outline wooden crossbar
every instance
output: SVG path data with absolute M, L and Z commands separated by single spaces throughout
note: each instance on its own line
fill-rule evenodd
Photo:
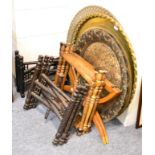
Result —
M 76 69 L 79 74 L 90 84 L 92 84 L 93 81 L 92 80 L 95 74 L 95 70 L 94 67 L 81 57 L 78 54 L 74 53 L 61 53 L 62 57 L 72 66 Z

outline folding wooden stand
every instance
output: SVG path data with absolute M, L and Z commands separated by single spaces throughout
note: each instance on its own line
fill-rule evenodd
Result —
M 25 91 L 28 90 L 29 87 L 32 81 L 32 79 L 36 66 L 36 65 L 38 62 L 39 61 L 34 61 L 24 62 L 24 57 L 19 54 L 19 51 L 15 51 L 15 66 L 16 80 L 16 84 L 17 92 L 19 92 L 21 96 L 21 97 L 25 97 Z M 54 59 L 51 65 L 50 75 L 54 75 L 56 71 L 58 60 L 58 58 L 54 58 Z
M 45 115 L 45 118 L 47 118 L 49 114 L 50 111 L 54 112 L 61 122 L 57 132 L 55 136 L 55 138 L 53 142 L 54 145 L 63 144 L 67 142 L 71 129 L 73 128 L 79 112 L 82 106 L 83 100 L 84 100 L 84 96 L 87 94 L 88 90 L 87 86 L 83 86 L 79 85 L 77 87 L 73 93 L 72 97 L 67 96 L 64 92 L 55 85 L 48 76 L 49 76 L 49 69 L 50 65 L 52 62 L 52 58 L 45 56 L 47 57 L 41 57 L 41 55 L 38 59 L 38 63 L 34 74 L 30 88 L 28 92 L 24 107 L 24 109 L 28 110 L 29 109 L 34 108 L 40 103 L 47 107 L 47 111 Z
M 73 92 L 79 82 L 79 78 L 81 77 L 89 84 L 90 88 L 88 92 L 88 94 L 84 101 L 83 106 L 84 106 L 82 115 L 81 119 L 77 125 L 76 126 L 78 130 L 78 134 L 80 135 L 89 131 L 91 126 L 92 121 L 93 121 L 99 131 L 104 144 L 108 143 L 108 140 L 105 128 L 101 118 L 97 110 L 97 105 L 101 104 L 105 104 L 108 101 L 119 95 L 121 91 L 112 84 L 104 75 L 105 71 L 102 70 L 96 71 L 93 66 L 86 61 L 81 57 L 74 52 L 74 48 L 73 45 L 61 43 L 60 54 L 59 62 L 55 78 L 55 84 L 60 88 L 65 91 Z M 101 98 L 101 94 L 103 89 L 104 89 L 110 93 L 105 97 Z M 71 85 L 65 85 L 65 83 L 67 75 L 69 75 L 70 79 Z

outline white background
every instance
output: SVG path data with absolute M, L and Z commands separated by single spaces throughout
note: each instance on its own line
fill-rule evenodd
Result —
M 154 23 L 155 8 L 154 1 L 138 0 L 134 1 L 116 0 L 99 0 L 93 1 L 89 0 L 73 1 L 67 1 L 65 0 L 60 2 L 59 0 L 55 1 L 45 0 L 44 1 L 38 0 L 26 0 L 28 1 L 20 0 L 13 0 L 18 6 L 13 6 L 14 12 L 12 8 L 11 0 L 6 0 L 0 3 L 0 50 L 1 54 L 0 59 L 0 69 L 1 73 L 0 80 L 0 85 L 1 89 L 0 96 L 0 124 L 1 122 L 0 131 L 0 154 L 5 155 L 11 154 L 11 137 L 12 131 L 11 118 L 12 114 L 11 110 L 12 102 L 11 104 L 12 91 L 11 87 L 12 83 L 12 62 L 11 64 L 12 56 L 12 20 L 15 18 L 12 18 L 12 11 L 18 21 L 14 21 L 17 24 L 13 25 L 13 30 L 18 28 L 18 32 L 16 31 L 17 40 L 25 41 L 23 42 L 23 46 L 20 41 L 17 47 L 21 47 L 25 50 L 20 51 L 22 52 L 29 51 L 29 48 L 32 47 L 34 51 L 38 52 L 31 56 L 35 57 L 39 52 L 57 52 L 57 48 L 60 41 L 64 41 L 67 37 L 65 35 L 70 22 L 75 13 L 84 6 L 94 4 L 103 6 L 112 12 L 120 22 L 132 43 L 138 59 L 139 68 L 139 72 L 143 75 L 143 92 L 146 96 L 143 96 L 143 130 L 145 130 L 145 133 L 143 137 L 143 144 L 144 148 L 143 151 L 145 155 L 151 154 L 151 155 L 155 153 L 154 144 L 155 131 L 154 118 L 155 109 L 154 88 L 154 80 L 155 78 L 154 73 L 155 71 L 154 66 L 155 58 L 154 54 L 155 50 L 154 35 L 155 21 Z M 28 39 L 26 43 L 26 38 L 34 38 L 38 38 L 39 42 L 42 42 L 38 35 L 47 37 L 43 42 L 47 42 L 45 45 L 37 45 L 35 39 L 32 39 L 29 44 Z M 19 26 L 18 20 L 19 21 L 22 20 L 18 13 L 20 13 L 25 20 L 22 21 L 28 23 L 24 23 L 21 29 L 17 26 Z M 55 18 L 47 11 L 44 10 L 54 10 Z M 57 30 L 61 30 L 58 35 L 55 30 L 52 33 L 53 28 L 50 29 L 51 26 L 56 28 Z M 33 16 L 30 16 L 28 12 L 35 9 Z M 41 9 L 45 14 L 39 14 L 37 10 Z M 56 8 L 61 8 L 67 12 L 61 11 L 55 12 L 57 10 L 62 10 L 60 9 L 53 9 Z M 38 13 L 39 15 L 38 19 L 34 20 Z M 57 20 L 57 18 L 61 17 L 62 21 Z M 51 42 L 48 44 L 51 36 Z M 46 14 L 46 18 L 42 17 Z M 39 23 L 43 23 L 41 27 Z M 40 35 L 36 33 L 41 32 Z M 67 23 L 62 22 L 65 20 Z M 30 24 L 28 21 L 30 18 Z M 27 44 L 31 46 L 27 47 Z M 43 19 L 44 23 L 41 22 Z M 33 8 L 28 8 L 31 6 Z M 45 5 L 50 4 L 52 5 Z M 34 22 L 36 25 L 35 27 Z

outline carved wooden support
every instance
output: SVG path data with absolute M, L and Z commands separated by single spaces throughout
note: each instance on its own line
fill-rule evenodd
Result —
M 95 112 L 97 107 L 97 104 L 99 100 L 101 92 L 104 86 L 104 71 L 103 71 L 99 70 L 101 71 L 96 72 L 94 77 L 92 85 L 90 87 L 90 91 L 89 89 L 88 95 L 84 103 L 84 106 L 83 113 L 79 129 L 79 132 L 88 132 L 91 126 L 91 123 Z
M 59 103 L 62 101 L 58 100 L 58 96 L 56 96 L 52 90 L 47 88 L 48 87 L 46 87 L 41 83 L 37 80 L 36 79 L 35 83 L 40 89 L 41 87 L 42 93 L 42 95 L 43 93 L 45 97 L 46 95 L 46 97 L 51 103 L 52 104 L 58 109 L 60 110 L 58 111 L 62 111 L 66 105 L 61 105 L 64 103 Z M 49 94 L 50 96 L 51 97 L 48 96 Z
M 31 92 L 31 95 L 34 97 L 47 107 L 48 109 L 53 111 L 60 120 L 62 119 L 62 114 L 61 114 L 59 110 L 58 112 L 58 110 L 53 104 L 49 104 L 52 103 L 48 101 L 50 100 L 46 100 L 40 97 L 40 96 L 33 92 Z
M 61 70 L 60 74 L 62 78 L 63 76 L 62 81 L 60 88 L 63 90 L 66 79 L 68 72 L 69 68 L 69 64 L 63 59 L 63 61 Z M 66 44 L 66 47 L 63 53 L 69 53 L 67 54 L 72 53 L 73 47 L 71 44 Z
M 18 91 L 21 95 L 21 97 L 24 97 L 24 92 L 29 89 L 33 76 L 33 75 L 35 71 L 36 66 L 38 62 L 39 61 L 33 61 L 25 62 L 20 60 L 21 58 L 21 54 L 20 56 L 19 51 L 15 51 L 15 67 L 16 81 L 16 85 L 17 93 Z M 50 70 L 49 75 L 54 75 L 56 72 L 56 70 L 58 62 L 58 58 L 51 58 L 53 59 L 50 65 L 51 66 Z M 24 60 L 24 56 L 22 59 Z
M 41 78 L 41 74 L 43 74 L 43 73 L 47 75 L 49 75 L 50 66 L 51 62 L 53 59 L 53 57 L 50 57 L 46 55 L 44 58 L 44 61 L 42 67 L 41 72 L 38 78 L 39 82 L 44 85 L 46 86 L 47 84 L 47 82 Z M 40 87 L 36 87 L 38 86 L 36 85 L 35 84 L 34 91 L 39 97 L 41 93 L 41 91 L 42 91 Z M 33 107 L 36 107 L 37 106 L 37 102 L 33 102 Z
M 63 112 L 66 108 L 68 105 L 70 98 L 67 96 L 66 98 L 66 94 L 60 90 L 58 87 L 57 89 L 53 88 L 57 86 L 55 86 L 53 87 L 54 84 L 53 83 L 45 74 L 42 74 L 41 76 L 47 83 L 50 89 L 48 89 L 44 86 L 40 84 L 36 81 L 37 85 L 39 85 L 42 89 L 43 90 L 47 93 L 50 94 L 53 98 L 52 103 L 57 104 L 57 107 L 58 105 L 61 112 L 62 114 Z M 62 92 L 60 93 L 59 93 L 60 91 Z
M 90 110 L 90 115 L 88 121 L 88 125 L 87 125 L 89 129 L 91 127 L 91 123 L 95 112 L 96 112 L 97 105 L 99 100 L 101 96 L 101 93 L 105 85 L 104 78 L 105 80 L 105 74 L 104 76 L 105 72 L 103 70 L 99 70 L 98 73 L 95 74 L 95 81 L 94 79 L 95 83 L 95 87 L 93 91 L 93 95 L 91 97 L 90 105 L 92 105 L 92 108 L 88 109 Z
M 20 89 L 19 88 L 19 84 L 20 86 L 19 81 L 19 68 L 18 70 L 19 66 L 19 51 L 15 51 L 15 64 L 16 78 L 16 85 L 17 87 L 16 88 L 18 93 Z
M 61 55 L 64 53 L 69 54 L 73 52 L 74 50 L 74 49 L 73 45 L 69 44 L 65 44 L 61 43 L 60 46 L 60 52 L 59 63 L 57 68 L 57 72 L 55 78 L 55 82 L 56 86 L 57 86 L 63 90 L 66 79 L 68 73 L 69 67 L 69 65 Z
M 89 87 L 88 83 L 87 85 L 86 83 L 85 86 L 81 86 L 82 88 L 83 89 L 79 92 L 82 94 L 81 101 L 80 102 L 82 103 L 77 105 L 77 109 L 74 115 L 74 116 L 71 126 L 72 127 L 76 125 L 75 123 L 77 120 L 78 115 L 80 110 L 82 110 L 82 106 L 85 99 L 88 93 Z
M 61 54 L 59 54 L 60 56 L 59 55 L 59 60 L 57 68 L 57 71 L 55 77 L 55 82 L 56 86 L 60 87 L 60 84 L 61 80 L 60 82 L 61 78 L 60 75 L 62 67 L 63 62 L 63 58 L 62 58 Z M 61 53 L 64 52 L 65 48 L 65 44 L 61 43 L 60 44 L 60 53 Z
M 23 62 L 23 58 L 22 55 L 19 59 L 19 74 L 21 75 L 19 80 L 20 82 L 20 91 L 21 97 L 25 97 L 24 90 L 25 90 L 24 79 L 24 67 Z
M 70 98 L 60 90 L 58 89 L 48 77 L 51 64 L 53 60 L 53 57 L 51 57 L 45 56 L 43 60 L 43 57 L 40 61 L 42 62 L 40 66 L 40 70 L 33 80 L 31 87 L 31 88 L 28 93 L 25 106 L 28 110 L 29 109 L 33 107 L 36 107 L 36 101 L 39 101 L 45 105 L 48 109 L 45 117 L 47 118 L 50 111 L 52 111 L 57 115 L 59 119 L 62 119 L 63 112 L 68 105 Z M 58 91 L 60 92 L 61 91 L 62 97 L 58 92 Z M 26 105 L 29 103 L 28 107 L 26 107 Z M 40 96 L 42 93 L 42 97 Z M 48 86 L 49 84 L 49 88 Z M 65 99 L 64 97 L 65 95 Z M 36 72 L 35 73 L 36 75 Z
M 55 145 L 59 143 L 59 139 L 60 139 L 63 133 L 69 118 L 72 111 L 74 107 L 74 103 L 76 100 L 78 96 L 75 92 L 71 100 L 69 105 L 66 109 L 64 113 L 64 116 L 61 122 L 57 132 L 55 138 L 53 142 L 54 145 L 55 143 Z
M 68 103 L 67 103 L 70 99 L 60 88 L 56 87 L 56 86 L 45 74 L 41 74 L 41 77 L 45 79 L 51 88 L 55 90 L 61 95 L 63 96 L 66 102 L 65 106 L 67 107 L 68 105 Z
M 67 123 L 66 127 L 63 134 L 62 133 L 62 137 L 60 139 L 60 144 L 66 143 L 68 139 L 70 133 L 69 133 L 71 129 L 72 129 L 75 124 L 76 118 L 77 120 L 77 115 L 78 115 L 80 108 L 81 110 L 83 99 L 84 101 L 84 96 L 87 94 L 88 90 L 86 86 L 78 86 L 78 92 L 76 92 L 80 95 L 78 95 L 78 99 L 76 100 L 74 104 L 75 104 L 69 119 Z
M 60 143 L 62 144 L 68 141 L 67 140 L 67 139 L 69 135 L 69 131 L 71 130 L 71 125 L 72 127 L 73 120 L 76 115 L 77 112 L 80 112 L 76 110 L 78 110 L 78 106 L 80 106 L 80 102 L 81 102 L 83 96 L 78 92 L 76 93 L 79 93 L 76 100 L 74 104 L 74 108 L 72 110 L 71 114 L 67 123 L 64 131 L 61 138 L 60 139 Z
M 69 105 L 66 110 L 65 110 L 63 119 L 62 120 L 58 129 L 57 133 L 53 142 L 53 144 L 57 145 L 58 144 L 62 144 L 66 143 L 69 135 L 69 132 L 73 126 L 74 123 L 77 115 L 79 111 L 80 107 L 81 105 L 82 107 L 81 101 L 82 101 L 85 94 L 86 94 L 86 89 L 87 91 L 86 87 L 78 86 L 74 93 L 73 94 L 72 98 Z
M 52 97 L 43 91 L 42 90 L 42 94 L 44 97 L 46 101 L 47 99 L 47 101 L 52 108 L 56 110 L 53 110 L 54 114 L 55 112 L 57 116 L 57 112 L 61 117 L 58 117 L 61 121 L 64 113 L 62 112 L 64 112 L 61 107 L 60 104 L 61 103 L 56 102 Z M 49 112 L 47 108 L 47 111 L 45 115 L 46 120 L 48 116 L 50 111 Z
M 38 57 L 38 62 L 35 70 L 31 84 L 29 89 L 27 95 L 23 109 L 24 108 L 26 110 L 31 109 L 33 106 L 31 102 L 32 101 L 32 97 L 31 92 L 33 91 L 35 83 L 34 82 L 38 77 L 40 75 L 42 64 L 43 57 L 41 56 Z
M 80 130 L 78 132 L 82 133 L 83 131 L 84 124 L 87 114 L 89 107 L 90 98 L 93 92 L 93 87 L 89 87 L 91 88 L 89 89 L 88 94 L 83 104 L 84 104 L 84 106 L 81 120 L 80 125 L 78 130 Z
M 44 101 L 46 102 L 42 104 L 48 103 L 52 108 L 54 113 L 58 116 L 57 112 L 59 115 L 63 115 L 63 113 L 66 108 L 67 107 L 70 100 L 70 98 L 63 92 L 57 87 L 54 84 L 48 77 L 48 76 L 44 74 L 46 73 L 42 73 L 34 83 L 35 85 L 33 92 L 33 94 L 31 91 L 31 93 L 34 98 L 35 95 L 35 99 L 40 100 L 38 101 L 44 102 Z M 50 111 L 49 109 L 48 109 L 45 117 L 47 118 Z M 41 93 L 44 98 L 39 98 L 40 94 L 41 95 Z M 43 68 L 43 72 L 45 72 L 45 69 Z M 45 65 L 44 63 L 43 67 L 44 65 Z

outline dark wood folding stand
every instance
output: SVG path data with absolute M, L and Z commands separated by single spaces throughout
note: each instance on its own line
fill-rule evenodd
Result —
M 52 57 L 45 57 L 39 56 L 38 61 L 33 77 L 31 85 L 28 91 L 27 97 L 25 102 L 24 109 L 28 110 L 29 109 L 34 108 L 40 103 L 47 107 L 47 111 L 45 115 L 45 119 L 46 117 L 47 119 L 49 112 L 54 112 L 61 122 L 57 132 L 53 141 L 53 145 L 63 144 L 67 142 L 71 129 L 73 128 L 79 112 L 82 107 L 82 102 L 88 91 L 88 87 L 86 84 L 85 86 L 79 85 L 76 88 L 71 97 L 67 96 L 60 88 L 55 85 L 49 77 L 49 69 L 52 62 Z
M 31 83 L 32 79 L 36 66 L 36 65 L 38 62 L 39 61 L 34 61 L 24 62 L 24 57 L 19 54 L 19 51 L 15 51 L 15 68 L 16 80 L 16 84 L 17 92 L 19 92 L 21 96 L 21 97 L 25 97 L 25 91 L 28 90 L 29 87 Z M 56 71 L 58 60 L 58 58 L 55 58 L 52 63 L 51 66 L 50 75 L 54 75 Z

